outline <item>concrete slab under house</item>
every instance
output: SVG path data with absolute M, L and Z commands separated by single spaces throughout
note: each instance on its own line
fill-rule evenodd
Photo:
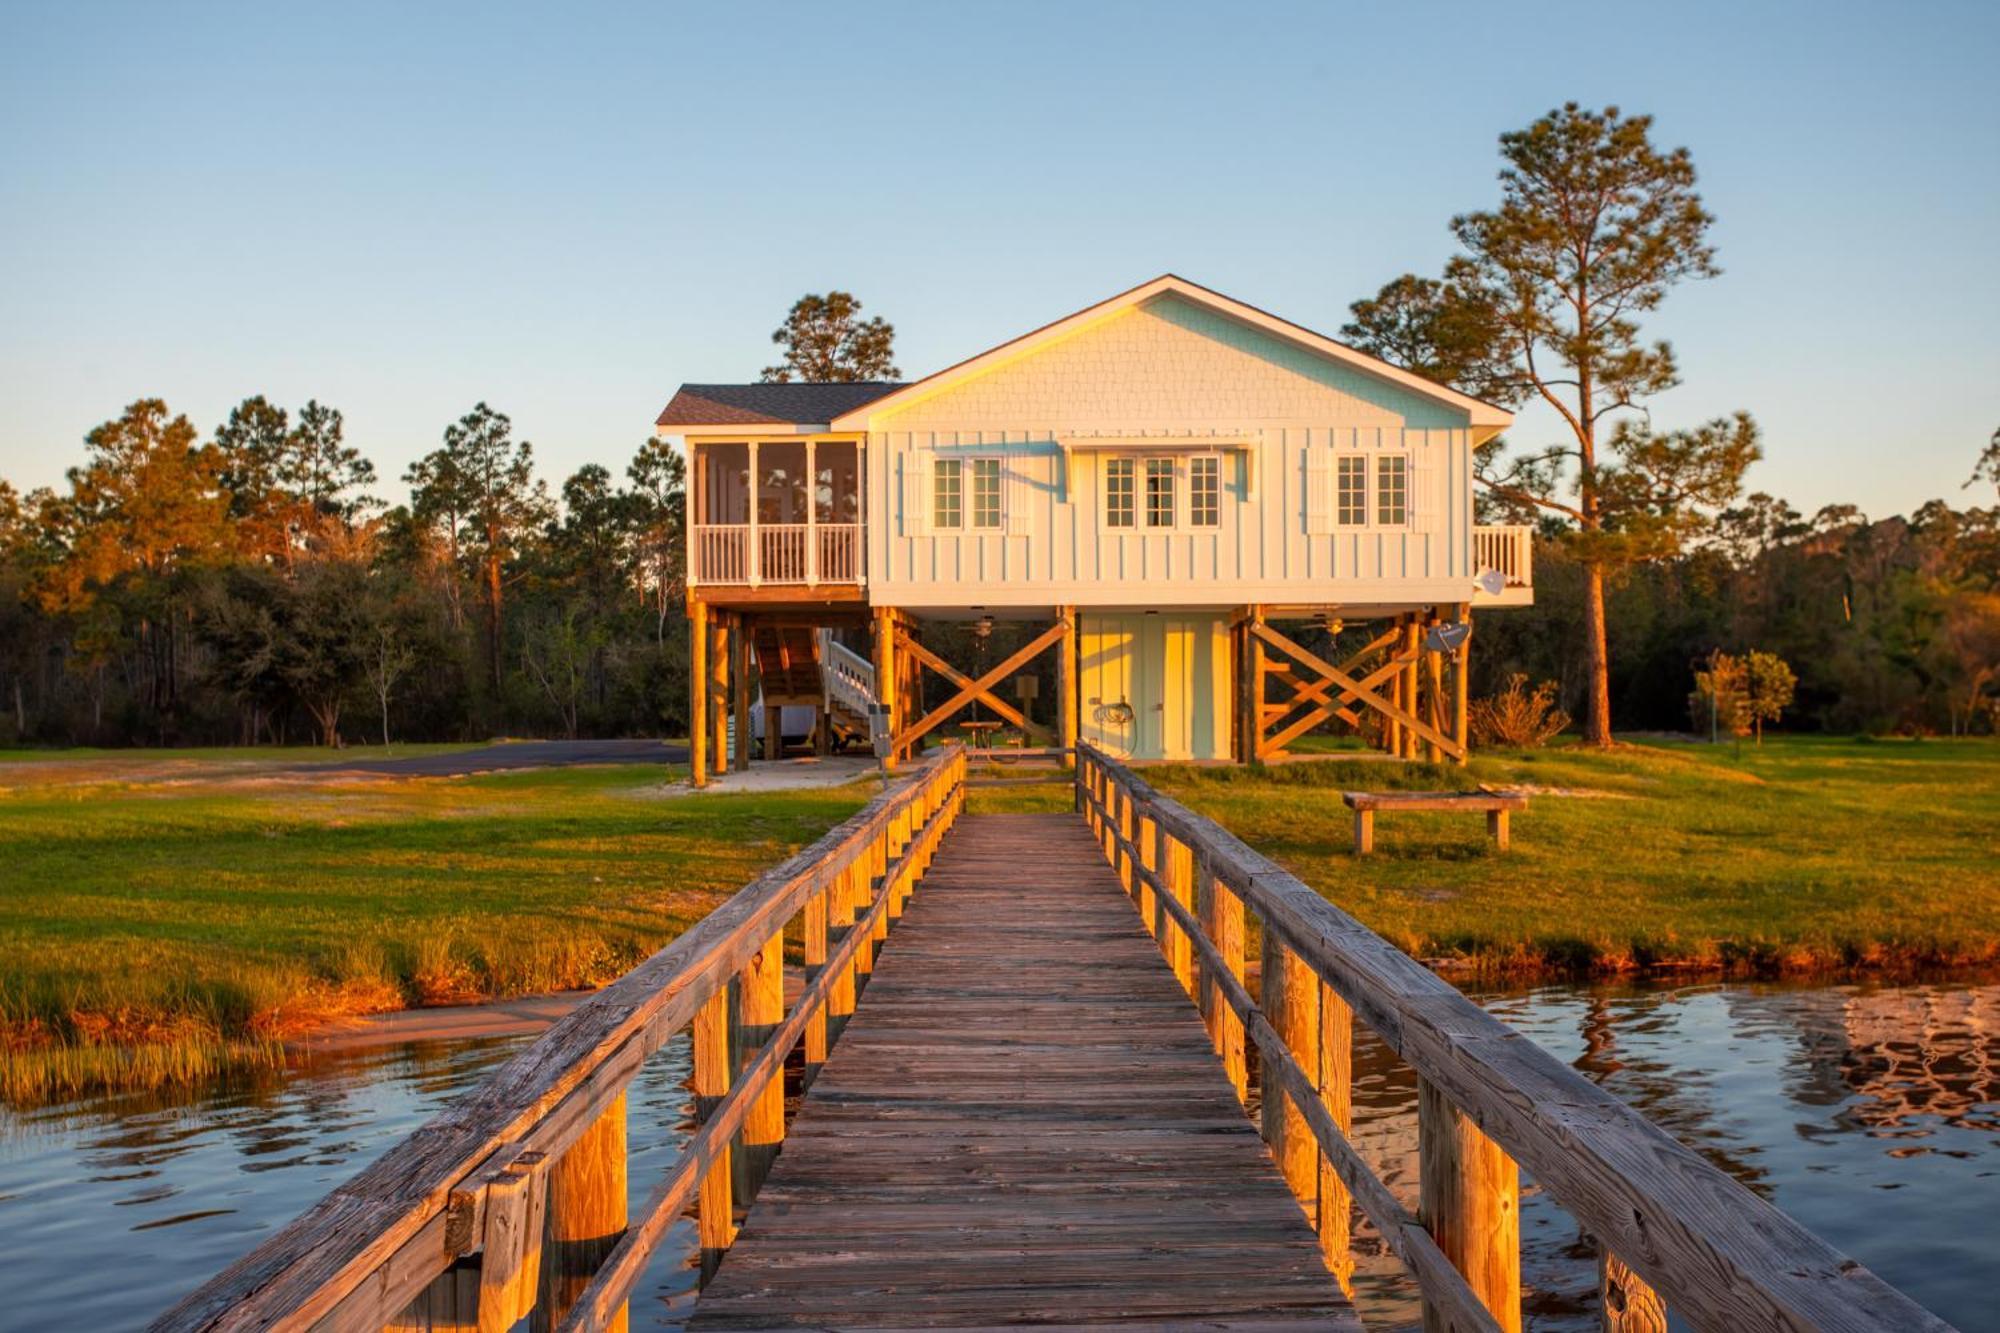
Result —
M 1465 682 L 1474 612 L 1531 604 L 1530 530 L 1474 522 L 1473 450 L 1509 425 L 1511 414 L 1186 280 L 1167 274 L 911 383 L 685 384 L 656 419 L 657 434 L 681 442 L 689 462 L 687 579 L 692 648 L 694 781 L 748 762 L 752 749 L 868 741 L 870 705 L 885 705 L 892 763 L 982 717 L 974 740 L 1026 748 L 1074 746 L 1079 737 L 1132 760 L 1275 759 L 1307 731 L 1338 722 L 1403 759 L 1463 760 L 1468 749 Z M 938 649 L 969 626 L 982 658 L 971 667 Z M 987 663 L 983 645 L 1002 622 L 1009 650 Z M 1022 674 L 1053 675 L 1053 694 L 1015 684 Z

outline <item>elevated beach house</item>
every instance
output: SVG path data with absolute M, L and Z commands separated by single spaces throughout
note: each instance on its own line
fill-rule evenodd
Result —
M 752 666 L 766 706 L 811 706 L 820 742 L 865 731 L 869 704 L 882 703 L 897 757 L 957 724 L 969 704 L 1046 745 L 1086 740 L 1133 759 L 1259 759 L 1277 755 L 1306 731 L 1336 718 L 1395 755 L 1463 758 L 1467 746 L 1465 674 L 1473 610 L 1528 605 L 1533 593 L 1528 529 L 1474 524 L 1472 450 L 1508 426 L 1509 413 L 1169 274 L 911 383 L 684 384 L 657 419 L 657 433 L 683 442 L 689 464 L 687 582 L 692 627 L 695 779 L 748 759 Z M 976 675 L 924 643 L 927 626 L 1026 621 L 1021 647 Z M 1049 729 L 1024 714 L 1009 680 L 1050 652 L 1056 657 Z

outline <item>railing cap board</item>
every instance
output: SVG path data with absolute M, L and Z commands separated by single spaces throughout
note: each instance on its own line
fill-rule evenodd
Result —
M 1094 747 L 1084 745 L 1085 760 L 1099 764 L 1172 835 L 1207 854 L 1207 863 L 1403 1058 L 1554 1195 L 1578 1220 L 1699 1328 L 1945 1332 L 1949 1325 L 1713 1166 L 1623 1103 L 1475 1005 L 1450 985 L 1221 827 L 1163 795 Z
M 571 1011 L 465 1098 L 450 1105 L 367 1168 L 339 1186 L 265 1242 L 175 1305 L 149 1327 L 158 1332 L 304 1326 L 341 1307 L 346 1296 L 418 1237 L 435 1231 L 441 1255 L 450 1194 L 509 1142 L 526 1139 L 550 1120 L 579 1132 L 598 1102 L 614 1098 L 646 1055 L 681 1027 L 810 896 L 833 881 L 837 856 L 872 840 L 958 747 L 946 746 L 806 849 L 761 875 L 642 964 Z

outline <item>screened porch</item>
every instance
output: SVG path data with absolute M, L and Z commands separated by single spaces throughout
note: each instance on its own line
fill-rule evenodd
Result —
M 691 586 L 859 585 L 864 579 L 863 509 L 860 442 L 853 438 L 806 438 L 692 442 L 689 582 Z

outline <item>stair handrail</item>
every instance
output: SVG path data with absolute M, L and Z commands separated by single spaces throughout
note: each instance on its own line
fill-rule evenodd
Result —
M 872 662 L 839 642 L 831 629 L 822 628 L 817 631 L 819 646 L 824 700 L 829 707 L 836 704 L 859 717 L 866 718 L 869 707 L 878 700 L 875 666 Z

